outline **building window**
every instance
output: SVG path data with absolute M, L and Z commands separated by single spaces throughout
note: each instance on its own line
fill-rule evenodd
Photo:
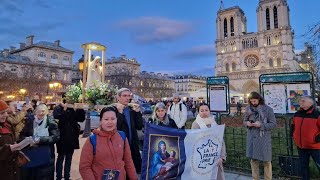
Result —
M 68 56 L 64 56 L 63 59 L 63 60 L 68 61 L 69 61 L 69 57 Z
M 52 80 L 56 79 L 56 73 L 54 72 L 51 73 L 51 78 Z
M 267 45 L 270 46 L 271 44 L 271 37 L 269 35 L 267 38 Z
M 267 8 L 266 11 L 266 26 L 267 30 L 270 30 L 270 15 L 269 8 Z
M 281 67 L 281 59 L 279 58 L 277 58 L 277 66 L 280 67 Z
M 277 8 L 275 5 L 273 9 L 274 19 L 274 28 L 277 29 L 278 27 L 278 19 Z
M 259 58 L 255 55 L 249 55 L 245 57 L 244 64 L 247 65 L 245 66 L 249 68 L 253 68 L 257 66 L 258 66 L 259 62 Z
M 274 66 L 273 59 L 269 59 L 269 67 L 273 67 Z
M 58 56 L 55 54 L 54 53 L 51 57 L 51 59 L 58 59 Z
M 234 61 L 232 64 L 232 71 L 236 71 L 236 63 Z
M 66 73 L 65 71 L 63 80 L 66 81 L 68 80 L 67 75 L 67 71 Z
M 231 36 L 234 36 L 234 19 L 235 18 L 231 17 L 230 22 Z
M 228 37 L 228 31 L 227 24 L 227 20 L 225 17 L 224 22 L 224 37 Z
M 227 63 L 226 62 L 225 69 L 226 67 L 226 72 L 230 72 L 229 64 Z
M 46 54 L 44 52 L 40 52 L 38 55 L 38 57 L 46 57 Z
M 142 82 L 141 80 L 140 85 L 143 86 L 143 81 Z

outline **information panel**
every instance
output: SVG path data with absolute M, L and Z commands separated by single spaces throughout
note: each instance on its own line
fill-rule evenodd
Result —
M 282 113 L 282 114 L 286 113 L 286 98 L 285 85 L 281 84 L 277 84 L 279 85 L 264 85 L 263 88 L 263 92 L 265 100 L 266 105 L 270 106 L 273 109 L 274 113 Z
M 227 90 L 225 86 L 210 86 L 209 97 L 210 95 L 210 111 L 221 111 L 223 112 L 228 111 L 227 108 Z

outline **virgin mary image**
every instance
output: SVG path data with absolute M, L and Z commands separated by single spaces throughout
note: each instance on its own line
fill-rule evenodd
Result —
M 93 61 L 90 62 L 88 68 L 88 72 L 86 88 L 87 88 L 93 85 L 95 81 L 96 82 L 102 82 L 102 71 L 100 63 L 101 58 L 98 56 L 96 56 Z

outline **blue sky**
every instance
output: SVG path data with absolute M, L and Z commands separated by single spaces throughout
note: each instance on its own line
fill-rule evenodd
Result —
M 215 60 L 216 14 L 220 6 L 220 0 L 203 0 L 199 1 L 191 0 L 107 0 L 93 0 L 89 1 L 79 0 L 57 0 L 53 1 L 41 0 L 0 0 L 0 49 L 7 48 L 11 46 L 19 47 L 19 42 L 24 42 L 27 35 L 35 35 L 35 41 L 50 41 L 61 40 L 62 46 L 75 51 L 73 59 L 77 61 L 83 53 L 81 44 L 95 41 L 107 46 L 107 58 L 124 54 L 131 58 L 136 58 L 141 65 L 141 70 L 168 73 L 191 73 L 207 75 L 213 75 Z M 308 0 L 308 4 L 301 0 L 288 0 L 290 8 L 290 15 L 291 25 L 295 33 L 295 49 L 302 49 L 306 38 L 301 37 L 307 30 L 309 26 L 319 21 L 320 13 L 318 9 L 320 1 L 316 0 Z M 256 8 L 259 0 L 224 0 L 224 7 L 226 8 L 237 5 L 243 9 L 247 18 L 248 32 L 257 32 Z

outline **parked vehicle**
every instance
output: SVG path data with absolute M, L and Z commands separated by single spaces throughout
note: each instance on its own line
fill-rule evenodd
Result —
M 141 106 L 141 113 L 144 114 L 152 114 L 153 112 L 151 105 L 148 103 L 143 103 L 139 106 Z
M 91 111 L 90 113 L 91 123 L 90 121 L 91 129 L 92 130 L 98 128 L 100 123 L 100 114 L 96 111 Z M 85 121 L 81 123 L 79 123 L 80 127 L 80 131 L 84 131 L 86 121 Z

